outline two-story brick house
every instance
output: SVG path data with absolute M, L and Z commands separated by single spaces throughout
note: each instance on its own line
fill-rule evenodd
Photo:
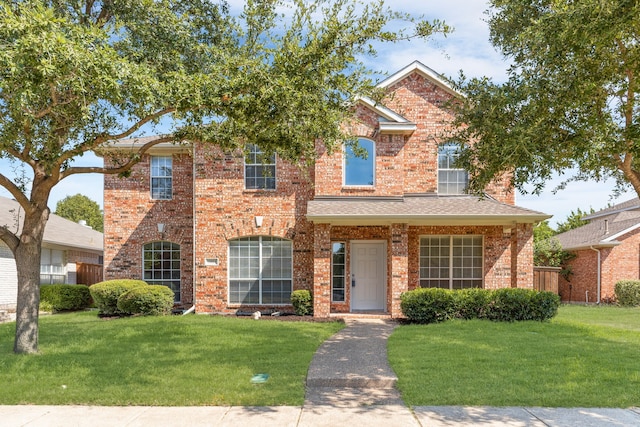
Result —
M 290 293 L 297 289 L 310 289 L 314 296 L 314 315 L 324 317 L 333 313 L 374 312 L 400 317 L 400 293 L 418 287 L 468 288 L 533 287 L 532 226 L 549 215 L 514 206 L 514 195 L 504 182 L 495 183 L 483 199 L 463 194 L 468 178 L 467 172 L 453 168 L 454 145 L 441 137 L 451 117 L 445 102 L 459 95 L 437 74 L 417 61 L 380 83 L 390 96 L 384 106 L 367 99 L 359 100 L 356 128 L 360 146 L 368 155 L 355 155 L 350 147 L 330 155 L 320 149 L 313 168 L 306 170 L 274 157 L 265 159 L 258 147 L 251 147 L 248 153 L 227 153 L 209 146 L 160 144 L 137 165 L 128 178 L 105 176 L 105 278 L 141 278 L 150 282 L 168 284 L 176 294 L 176 301 L 195 308 L 198 313 L 264 310 L 290 310 Z M 121 149 L 144 143 L 144 138 L 116 142 L 113 147 Z

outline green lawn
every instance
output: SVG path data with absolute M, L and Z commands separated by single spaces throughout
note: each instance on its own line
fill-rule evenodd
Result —
M 40 317 L 40 354 L 33 356 L 16 355 L 12 352 L 15 323 L 0 324 L 0 404 L 75 404 L 120 405 L 300 405 L 304 402 L 304 384 L 309 364 L 315 351 L 322 342 L 343 327 L 342 323 L 287 322 L 204 316 L 139 317 L 108 320 L 99 319 L 95 311 Z M 260 385 L 250 382 L 254 374 L 269 373 L 269 379 Z
M 398 327 L 389 339 L 389 360 L 399 378 L 398 385 L 406 404 L 413 406 L 435 405 L 547 406 L 552 407 L 621 407 L 640 406 L 640 308 L 562 306 L 557 317 L 546 323 L 535 322 L 501 323 L 486 321 L 455 321 L 423 326 L 409 325 Z

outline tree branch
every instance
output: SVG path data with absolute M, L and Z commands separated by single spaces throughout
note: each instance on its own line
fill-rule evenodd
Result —
M 15 185 L 15 183 L 4 175 L 5 174 L 0 173 L 0 185 L 8 190 L 18 203 L 25 208 L 30 205 L 30 201 L 24 194 L 19 187 Z
M 73 149 L 63 153 L 57 160 L 56 165 L 59 169 L 62 164 L 67 161 L 78 155 L 91 150 L 109 141 L 117 140 L 129 137 L 143 126 L 152 121 L 163 116 L 177 111 L 177 109 L 173 107 L 169 108 L 165 108 L 145 117 L 123 132 L 115 135 L 107 135 L 103 134 L 96 137 L 92 142 L 81 145 L 79 149 Z M 97 172 L 101 174 L 105 172 Z
M 73 167 L 66 170 L 60 175 L 60 181 L 65 178 L 72 175 L 86 173 L 93 173 L 108 174 L 110 175 L 122 173 L 127 171 L 136 164 L 141 161 L 142 156 L 150 149 L 154 146 L 166 142 L 171 142 L 176 139 L 172 136 L 166 136 L 164 137 L 159 137 L 145 144 L 136 151 L 134 156 L 126 163 L 115 168 L 95 167 Z

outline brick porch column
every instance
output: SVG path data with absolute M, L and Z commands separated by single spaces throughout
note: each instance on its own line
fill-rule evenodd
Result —
M 512 244 L 512 287 L 533 289 L 533 284 L 533 224 L 517 224 L 513 233 L 515 241 Z
M 330 224 L 314 224 L 314 269 L 313 292 L 314 317 L 329 317 L 330 312 L 331 290 L 331 255 Z
M 409 280 L 408 275 L 408 224 L 391 224 L 391 288 L 387 295 L 388 300 L 387 305 L 390 311 L 392 318 L 402 317 L 402 312 L 400 306 L 400 295 L 408 290 L 408 284 Z

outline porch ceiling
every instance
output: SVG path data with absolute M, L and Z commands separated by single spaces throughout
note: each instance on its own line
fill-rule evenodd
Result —
M 410 225 L 511 225 L 515 223 L 535 223 L 550 218 L 548 214 L 498 202 L 490 198 L 481 198 L 473 196 L 440 196 L 433 194 L 411 194 L 397 197 L 336 197 L 320 196 L 308 202 L 307 218 L 314 223 L 328 223 L 334 225 L 388 225 L 394 223 L 406 223 Z

